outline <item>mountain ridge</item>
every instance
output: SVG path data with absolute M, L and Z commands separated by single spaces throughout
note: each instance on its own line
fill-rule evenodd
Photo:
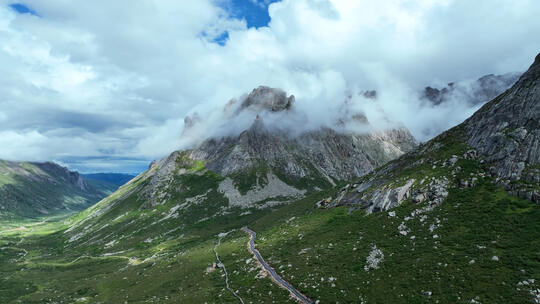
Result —
M 540 173 L 538 166 L 540 162 L 540 53 L 531 66 L 512 87 L 486 104 L 461 124 L 445 132 L 424 144 L 417 150 L 405 155 L 381 168 L 350 187 L 342 188 L 341 195 L 324 206 L 329 207 L 348 205 L 369 211 L 384 211 L 396 207 L 409 198 L 417 202 L 428 201 L 435 207 L 447 198 L 449 187 L 470 187 L 486 175 L 492 177 L 496 183 L 503 186 L 509 193 L 536 203 L 540 204 L 540 188 L 538 184 Z M 431 180 L 429 185 L 424 184 L 426 178 L 420 179 L 405 173 L 398 181 L 394 180 L 396 171 L 409 171 L 413 168 L 426 171 L 433 171 L 440 166 L 437 178 Z M 469 172 L 471 176 L 462 176 L 462 167 L 456 164 L 463 162 L 468 163 L 474 162 L 475 172 Z M 432 170 L 425 168 L 426 164 L 432 164 Z M 436 150 L 439 154 L 434 156 Z
M 94 187 L 78 173 L 52 162 L 37 163 L 33 162 L 17 162 L 0 160 L 0 212 L 5 216 L 13 216 L 34 217 L 85 209 L 103 198 L 111 192 L 99 187 Z

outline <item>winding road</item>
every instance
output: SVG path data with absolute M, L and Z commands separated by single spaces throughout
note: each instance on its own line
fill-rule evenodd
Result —
M 274 282 L 279 286 L 289 291 L 293 297 L 301 303 L 312 304 L 315 302 L 310 299 L 304 295 L 296 289 L 290 284 L 279 276 L 275 270 L 265 261 L 259 251 L 255 248 L 255 244 L 256 232 L 250 229 L 246 225 L 241 229 L 250 235 L 250 239 L 248 243 L 249 250 L 250 250 L 264 269 L 271 277 Z

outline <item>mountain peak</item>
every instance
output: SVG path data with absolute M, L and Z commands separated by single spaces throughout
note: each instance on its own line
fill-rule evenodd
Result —
M 280 89 L 276 88 L 272 88 L 265 86 L 259 86 L 250 93 L 247 97 L 242 103 L 240 107 L 240 111 L 246 108 L 250 108 L 256 111 L 268 110 L 274 112 L 289 110 L 295 102 L 295 99 L 294 95 L 287 96 L 286 92 Z
M 533 63 L 529 68 L 523 75 L 522 78 L 528 79 L 532 79 L 532 80 L 536 79 L 540 77 L 540 52 L 535 58 L 535 59 Z

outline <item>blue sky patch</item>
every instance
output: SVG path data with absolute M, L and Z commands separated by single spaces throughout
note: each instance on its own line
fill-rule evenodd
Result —
M 228 40 L 229 39 L 229 35 L 228 31 L 225 31 L 220 34 L 216 36 L 208 34 L 207 32 L 203 31 L 200 35 L 207 41 L 216 43 L 221 46 L 224 46 Z
M 229 33 L 226 31 L 221 34 L 213 39 L 214 42 L 222 46 L 224 46 L 226 43 L 229 37 Z
M 17 3 L 12 3 L 14 4 L 10 4 L 9 7 L 16 12 L 20 14 L 28 14 L 36 16 L 38 16 L 38 15 L 35 11 L 23 4 Z
M 281 1 L 279 0 L 232 0 L 227 2 L 223 6 L 231 15 L 232 17 L 240 19 L 245 19 L 247 23 L 248 28 L 257 28 L 269 25 L 270 17 L 268 13 L 268 6 L 272 3 Z

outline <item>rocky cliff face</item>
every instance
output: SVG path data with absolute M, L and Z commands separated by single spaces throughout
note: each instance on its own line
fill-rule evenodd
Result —
M 53 176 L 56 178 L 64 181 L 78 189 L 84 191 L 90 188 L 86 180 L 83 179 L 81 175 L 77 172 L 68 170 L 66 167 L 63 167 L 51 162 L 47 162 L 43 163 L 31 163 L 39 168 L 49 176 Z
M 165 189 L 175 175 L 183 171 L 178 168 L 179 158 L 187 158 L 191 161 L 199 161 L 208 169 L 226 178 L 221 188 L 232 205 L 236 205 L 230 199 L 236 196 L 235 200 L 252 203 L 282 196 L 300 196 L 307 191 L 320 189 L 334 185 L 340 181 L 362 176 L 379 166 L 413 149 L 416 145 L 414 138 L 405 128 L 400 128 L 383 131 L 368 131 L 361 133 L 339 130 L 338 125 L 343 122 L 336 122 L 336 129 L 327 127 L 297 132 L 267 124 L 266 119 L 278 114 L 282 120 L 288 119 L 288 113 L 294 111 L 294 96 L 287 96 L 283 90 L 264 87 L 255 88 L 244 100 L 230 102 L 224 110 L 232 113 L 232 118 L 249 116 L 252 120 L 251 126 L 238 135 L 210 138 L 185 153 L 176 152 L 161 161 L 149 184 L 152 190 L 148 191 L 148 199 L 153 200 L 164 195 L 159 189 Z M 186 118 L 186 126 L 184 134 L 197 126 L 201 119 L 197 116 Z M 353 120 L 353 123 L 368 125 L 367 120 Z M 249 196 L 240 198 L 235 194 L 240 189 L 240 194 Z
M 66 168 L 50 162 L 42 163 L 16 162 L 0 160 L 0 215 L 35 216 L 58 213 L 63 211 L 83 209 L 98 201 L 107 194 L 92 187 L 76 172 L 70 171 Z
M 190 153 L 192 158 L 205 161 L 208 168 L 217 172 L 224 176 L 244 171 L 263 162 L 269 165 L 272 169 L 280 171 L 289 176 L 297 178 L 312 176 L 322 176 L 331 183 L 338 180 L 343 180 L 358 176 L 362 176 L 376 167 L 400 155 L 414 147 L 414 138 L 404 129 L 398 129 L 385 132 L 375 132 L 368 134 L 344 134 L 329 128 L 324 128 L 317 131 L 306 132 L 294 137 L 282 132 L 272 132 L 266 128 L 263 121 L 259 118 L 255 122 L 252 127 L 238 136 L 220 139 L 211 139 L 206 141 Z
M 392 208 L 407 200 L 425 204 L 419 211 L 431 210 L 445 200 L 450 189 L 474 187 L 481 181 L 492 181 L 502 186 L 511 194 L 540 204 L 540 53 L 530 68 L 512 87 L 496 98 L 489 102 L 463 123 L 433 139 L 416 150 L 403 156 L 363 178 L 356 183 L 343 188 L 338 196 L 316 203 L 320 207 L 329 207 L 341 205 L 348 205 L 355 209 L 364 209 L 368 213 Z
M 483 107 L 465 122 L 468 138 L 467 142 L 476 149 L 485 162 L 489 169 L 489 173 L 494 176 L 510 190 L 522 196 L 539 201 L 538 192 L 532 191 L 532 185 L 540 185 L 540 53 L 527 72 L 522 75 L 515 85 L 500 96 Z

